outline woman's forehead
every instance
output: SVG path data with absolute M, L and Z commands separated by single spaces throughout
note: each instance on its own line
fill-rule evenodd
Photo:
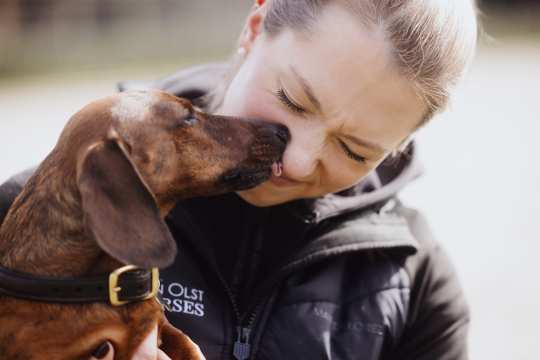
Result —
M 340 8 L 328 8 L 318 21 L 313 25 L 311 37 L 287 29 L 271 41 L 280 81 L 298 91 L 303 91 L 307 84 L 313 96 L 320 105 L 324 117 L 349 131 L 369 131 L 370 136 L 378 137 L 388 145 L 394 145 L 397 137 L 408 134 L 415 129 L 425 111 L 425 106 L 422 100 L 416 93 L 413 83 L 401 74 L 393 58 L 393 51 L 381 30 L 374 28 L 367 28 Z

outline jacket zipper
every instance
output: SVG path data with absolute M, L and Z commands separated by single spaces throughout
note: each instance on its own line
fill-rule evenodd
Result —
M 236 339 L 233 345 L 233 355 L 235 360 L 245 360 L 250 358 L 251 352 L 251 334 L 254 323 L 261 308 L 265 301 L 259 301 L 252 311 L 248 312 L 243 316 L 240 312 L 238 304 L 231 289 L 219 271 L 217 275 L 228 296 L 232 306 L 235 317 L 236 325 Z
M 252 311 L 246 313 L 250 317 L 244 316 L 248 320 L 243 325 L 237 327 L 237 339 L 233 348 L 233 355 L 237 360 L 241 359 L 243 360 L 253 358 L 254 360 L 258 348 L 258 344 L 260 341 L 261 332 L 265 325 L 270 311 L 277 296 L 279 287 L 275 287 L 269 296 L 259 296 Z M 255 334 L 255 320 L 259 318 L 260 322 L 258 326 L 258 332 Z
M 253 307 L 248 307 L 246 312 L 241 316 L 238 304 L 233 305 L 236 309 L 237 316 L 236 339 L 233 345 L 233 357 L 237 360 L 246 360 L 251 358 L 252 354 L 252 334 L 255 321 L 258 316 L 260 308 L 262 308 L 265 302 L 262 296 Z M 244 278 L 245 286 L 252 287 L 257 268 L 260 266 L 260 253 L 262 244 L 261 229 L 257 228 L 252 247 L 247 242 L 245 248 L 255 254 L 249 257 L 251 260 L 246 264 L 237 269 L 240 273 L 244 273 L 247 268 L 249 276 Z M 239 287 L 239 296 L 245 296 L 245 287 Z M 259 219 L 265 224 L 268 219 L 267 212 L 263 219 Z M 234 293 L 229 289 L 231 296 L 231 301 L 235 303 Z
M 246 312 L 243 317 L 240 314 L 238 305 L 234 299 L 231 289 L 224 283 L 230 298 L 237 320 L 236 335 L 236 340 L 233 346 L 233 356 L 235 360 L 247 360 L 254 356 L 258 348 L 258 343 L 252 343 L 255 322 L 261 310 L 265 308 L 265 303 L 269 302 L 263 291 L 248 308 L 253 310 Z M 308 260 L 308 261 L 299 264 L 297 263 L 290 267 L 286 267 L 288 271 L 280 273 L 267 282 L 273 285 L 268 289 L 274 289 L 270 292 L 265 292 L 270 294 L 270 302 L 273 303 L 274 297 L 276 294 L 274 290 L 278 288 L 279 282 L 287 273 L 291 273 L 292 271 L 302 267 L 312 262 Z
M 250 339 L 253 328 L 253 326 L 259 312 L 259 310 L 264 302 L 262 302 L 250 313 L 246 313 L 250 315 L 247 322 L 244 323 L 242 318 L 239 323 L 240 325 L 236 327 L 237 333 L 237 338 L 233 346 L 233 355 L 236 360 L 246 360 L 250 358 L 251 354 L 251 350 L 252 344 Z
M 214 273 L 224 289 L 233 309 L 234 320 L 236 324 L 235 329 L 236 335 L 233 347 L 233 358 L 237 360 L 245 360 L 250 358 L 251 354 L 251 334 L 254 323 L 261 307 L 264 303 L 264 301 L 260 301 L 256 307 L 248 307 L 248 309 L 254 309 L 245 313 L 243 317 L 240 312 L 240 308 L 230 287 L 220 271 L 215 261 L 211 261 L 212 268 Z M 197 249 L 203 257 L 207 253 L 203 247 L 197 247 Z M 199 237 L 202 237 L 202 234 L 195 234 Z M 238 270 L 242 271 L 243 269 Z
M 251 354 L 251 335 L 254 323 L 258 315 L 260 309 L 264 303 L 264 301 L 259 301 L 255 307 L 251 307 L 242 315 L 240 311 L 240 307 L 237 301 L 232 289 L 219 271 L 216 271 L 217 276 L 223 287 L 224 288 L 229 299 L 233 310 L 236 326 L 235 325 L 236 335 L 235 340 L 233 344 L 232 353 L 234 359 L 239 360 L 246 360 L 250 358 Z M 236 272 L 243 273 L 245 269 L 245 264 L 236 269 Z M 233 276 L 234 279 L 237 276 Z
M 237 335 L 236 340 L 233 345 L 233 355 L 236 360 L 246 360 L 250 358 L 252 354 L 252 347 L 251 336 L 254 324 L 258 316 L 260 308 L 262 308 L 265 301 L 258 301 L 254 307 L 248 308 L 245 314 L 242 317 L 236 304 L 237 312 L 237 324 L 236 329 Z M 250 273 L 255 273 L 260 262 L 260 261 L 257 256 L 248 264 Z M 260 251 L 261 240 L 260 237 L 255 240 L 255 252 Z M 251 286 L 253 279 L 248 277 L 247 282 L 244 286 Z M 240 296 L 244 295 L 244 291 L 240 291 Z

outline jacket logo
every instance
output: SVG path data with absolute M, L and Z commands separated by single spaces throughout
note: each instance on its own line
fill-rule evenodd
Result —
M 361 321 L 349 321 L 339 322 L 334 319 L 334 315 L 331 314 L 329 310 L 321 307 L 315 306 L 313 310 L 314 315 L 325 320 L 329 323 L 330 328 L 332 332 L 341 332 L 345 331 L 362 332 L 366 332 L 378 335 L 384 335 L 384 326 L 380 324 L 372 323 L 368 323 Z
M 202 290 L 187 286 L 177 282 L 165 283 L 161 278 L 159 289 L 159 298 L 161 303 L 165 305 L 166 311 L 174 313 L 182 313 L 199 317 L 204 317 L 204 291 Z

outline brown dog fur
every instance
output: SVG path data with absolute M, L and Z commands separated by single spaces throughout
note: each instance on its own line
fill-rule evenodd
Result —
M 286 142 L 283 130 L 264 123 L 207 115 L 193 108 L 189 101 L 160 92 L 136 92 L 115 95 L 92 103 L 73 116 L 65 128 L 56 146 L 31 177 L 10 209 L 0 229 L 0 265 L 16 271 L 51 277 L 80 277 L 107 273 L 127 263 L 146 268 L 167 266 L 174 260 L 176 245 L 162 219 L 179 199 L 195 196 L 211 195 L 254 186 L 271 176 L 271 164 L 280 158 Z M 110 340 L 115 347 L 116 359 L 129 360 L 135 348 L 158 323 L 163 349 L 174 359 L 202 359 L 198 346 L 165 320 L 161 307 L 154 299 L 116 307 L 103 303 L 68 305 L 36 302 L 0 296 L 0 359 L 25 360 L 48 359 L 69 360 L 90 358 L 92 350 L 105 340 Z

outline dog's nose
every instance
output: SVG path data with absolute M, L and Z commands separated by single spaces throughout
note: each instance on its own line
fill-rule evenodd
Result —
M 289 130 L 285 125 L 277 123 L 273 123 L 275 124 L 272 124 L 274 134 L 276 135 L 278 139 L 282 141 L 285 146 L 288 143 L 290 138 L 290 134 Z

